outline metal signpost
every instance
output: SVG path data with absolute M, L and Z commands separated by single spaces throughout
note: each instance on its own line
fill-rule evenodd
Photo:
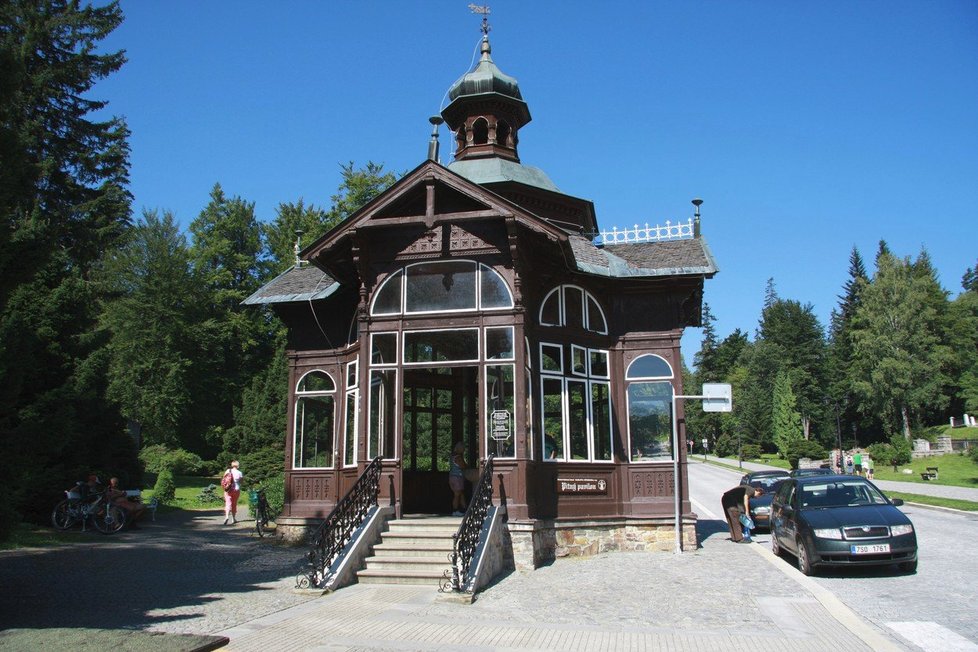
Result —
M 680 554 L 682 550 L 681 511 L 681 503 L 679 491 L 679 480 L 678 476 L 679 462 L 678 448 L 679 444 L 676 405 L 677 399 L 691 399 L 702 400 L 702 408 L 704 412 L 732 412 L 732 389 L 730 384 L 724 383 L 705 383 L 702 387 L 702 395 L 672 395 L 672 431 L 674 466 L 673 486 L 675 501 L 675 512 L 676 554 Z M 704 451 L 706 446 L 704 439 Z

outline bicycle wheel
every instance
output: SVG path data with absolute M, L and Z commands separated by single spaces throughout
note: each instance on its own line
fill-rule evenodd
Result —
M 267 523 L 267 517 L 265 509 L 263 507 L 259 507 L 256 511 L 255 522 L 256 531 L 259 537 L 263 537 Z
M 52 513 L 52 522 L 55 528 L 61 530 L 66 530 L 73 526 L 78 520 L 76 511 L 70 504 L 68 498 L 60 502 L 54 509 Z
M 126 520 L 126 514 L 124 510 L 115 505 L 105 505 L 100 507 L 93 517 L 97 529 L 104 534 L 109 534 L 117 532 L 124 527 Z

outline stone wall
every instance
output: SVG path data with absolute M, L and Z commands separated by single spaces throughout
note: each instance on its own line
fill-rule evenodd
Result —
M 674 552 L 676 545 L 674 521 L 645 521 L 623 519 L 612 521 L 545 521 L 509 523 L 515 567 L 520 570 L 531 570 L 551 561 L 557 557 L 590 556 L 606 552 L 651 551 Z M 682 526 L 682 545 L 684 550 L 695 550 L 697 543 L 694 519 L 684 519 Z

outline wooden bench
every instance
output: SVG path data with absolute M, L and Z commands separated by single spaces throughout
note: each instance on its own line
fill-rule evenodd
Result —
M 921 473 L 922 479 L 926 481 L 934 480 L 938 479 L 939 467 L 926 467 L 926 471 Z

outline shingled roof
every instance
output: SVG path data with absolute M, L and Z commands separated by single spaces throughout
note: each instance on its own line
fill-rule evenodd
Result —
M 244 300 L 242 305 L 256 305 L 314 300 L 326 298 L 339 288 L 339 284 L 327 274 L 315 266 L 306 264 L 300 267 L 291 267 Z
M 610 277 L 653 277 L 687 275 L 698 275 L 713 276 L 719 270 L 706 242 L 701 237 L 661 241 L 598 246 L 586 237 L 574 235 L 569 238 L 578 271 Z

